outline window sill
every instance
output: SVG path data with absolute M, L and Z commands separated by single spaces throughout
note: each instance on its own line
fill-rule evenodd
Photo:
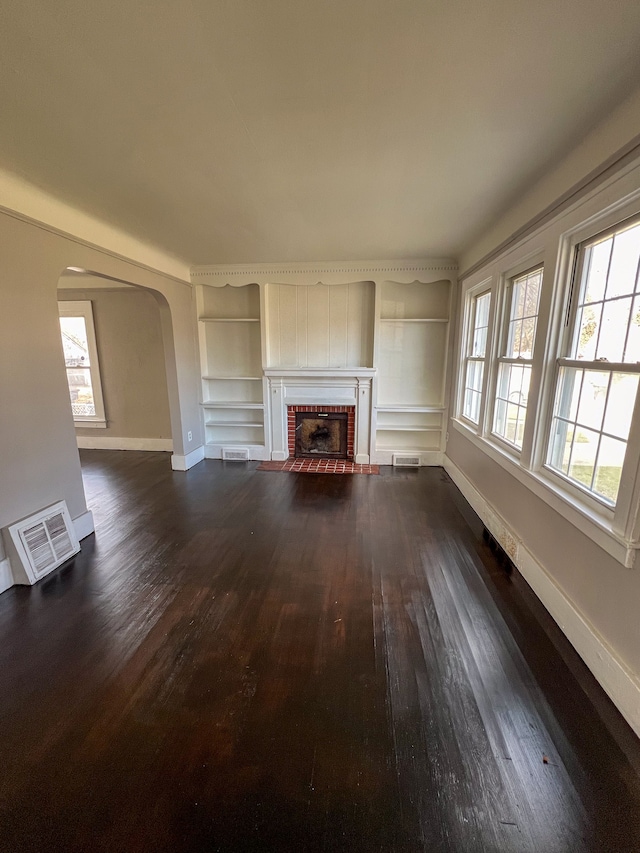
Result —
M 569 522 L 615 559 L 629 569 L 633 567 L 639 545 L 622 539 L 612 528 L 610 519 L 580 503 L 542 472 L 534 472 L 522 468 L 515 459 L 491 441 L 476 434 L 465 422 L 453 417 L 451 422 L 454 429 L 462 435 Z
M 74 426 L 77 428 L 107 428 L 107 424 L 106 420 L 90 420 L 74 419 Z

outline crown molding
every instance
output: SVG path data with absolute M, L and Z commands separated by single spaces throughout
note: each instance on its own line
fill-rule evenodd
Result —
M 191 267 L 191 280 L 193 284 L 206 284 L 214 286 L 242 286 L 249 283 L 310 285 L 317 284 L 343 284 L 355 281 L 378 281 L 391 280 L 403 283 L 419 281 L 427 283 L 442 279 L 453 280 L 457 278 L 457 263 L 450 259 L 421 259 L 417 260 L 391 260 L 301 263 L 274 263 L 231 265 L 204 265 Z

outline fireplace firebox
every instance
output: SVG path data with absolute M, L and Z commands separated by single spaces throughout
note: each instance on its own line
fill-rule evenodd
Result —
M 295 413 L 295 456 L 306 458 L 333 458 L 344 459 L 348 458 L 347 428 L 348 416 L 346 412 L 333 412 L 299 411 Z

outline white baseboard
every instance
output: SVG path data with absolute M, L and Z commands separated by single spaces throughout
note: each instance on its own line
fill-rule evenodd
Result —
M 205 458 L 205 450 L 204 446 L 200 446 L 186 455 L 179 455 L 173 454 L 171 458 L 171 466 L 174 471 L 186 471 L 201 461 Z
M 77 446 L 81 449 L 137 450 L 138 451 L 158 451 L 171 452 L 173 449 L 173 441 L 169 439 L 143 438 L 111 437 L 99 436 L 77 436 Z
M 638 736 L 640 736 L 640 680 L 635 676 L 584 615 L 580 611 L 504 520 L 451 460 L 445 455 L 443 464 L 446 471 L 492 535 L 500 544 L 605 691 Z
M 271 456 L 271 461 L 286 461 L 289 457 L 289 453 L 284 451 L 272 451 Z
M 7 558 L 0 560 L 0 595 L 14 585 L 14 580 L 10 565 L 9 559 Z
M 79 541 L 92 534 L 95 530 L 93 515 L 91 511 L 87 510 L 85 513 L 73 519 L 74 530 Z

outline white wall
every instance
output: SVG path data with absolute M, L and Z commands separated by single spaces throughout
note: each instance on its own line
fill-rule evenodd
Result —
M 203 444 L 198 399 L 193 293 L 190 284 L 150 270 L 13 215 L 0 212 L 0 442 L 0 529 L 60 499 L 66 499 L 72 518 L 82 517 L 86 510 L 75 432 L 69 403 L 58 318 L 57 291 L 59 276 L 68 267 L 78 267 L 150 289 L 158 303 L 165 347 L 167 381 L 175 455 L 185 458 Z M 187 432 L 193 432 L 189 443 Z
M 86 440 L 78 446 L 118 447 L 118 439 L 141 439 L 145 441 L 120 441 L 121 449 L 171 449 L 171 423 L 159 307 L 152 294 L 144 289 L 132 287 L 109 288 L 109 282 L 98 277 L 78 276 L 62 276 L 58 293 L 58 301 L 90 300 L 92 305 L 107 426 L 103 429 L 76 427 L 76 435 Z
M 511 554 L 538 595 L 639 735 L 640 731 L 640 620 L 637 613 L 640 596 L 640 565 L 630 569 L 624 566 L 625 545 L 603 535 L 578 512 L 536 483 L 492 443 L 452 419 L 449 428 L 445 465 L 479 512 L 488 527 Z M 562 284 L 567 273 L 559 247 L 564 236 L 581 222 L 589 222 L 596 212 L 611 207 L 611 217 L 627 215 L 629 207 L 640 208 L 640 158 L 634 163 L 628 161 L 567 203 L 555 216 L 550 214 L 530 234 L 512 242 L 508 250 L 492 254 L 488 263 L 478 263 L 471 276 L 463 280 L 463 287 L 480 282 L 515 263 L 519 255 L 544 259 L 545 275 L 539 322 L 545 328 L 547 316 L 554 317 L 563 311 L 564 302 L 553 303 L 552 296 Z M 464 255 L 464 267 L 474 264 L 535 215 L 534 204 L 548 204 L 578 180 L 578 167 L 594 169 L 596 159 L 610 156 L 633 137 L 640 125 L 640 96 L 622 106 L 605 126 L 596 129 L 577 151 L 547 177 Z M 555 356 L 552 332 L 548 333 L 548 356 L 543 355 L 545 340 L 537 339 L 535 372 L 552 374 Z M 538 396 L 534 379 L 528 407 L 543 416 L 544 394 Z M 459 369 L 461 329 L 459 325 L 456 350 Z M 554 320 L 557 330 L 563 324 Z
M 487 224 L 487 229 L 470 245 L 461 254 L 459 265 L 462 274 L 479 261 L 527 223 L 536 217 L 595 170 L 599 169 L 607 160 L 630 143 L 640 132 L 640 88 L 614 110 L 606 121 L 594 127 L 582 142 L 515 202 L 509 210 L 495 222 Z

